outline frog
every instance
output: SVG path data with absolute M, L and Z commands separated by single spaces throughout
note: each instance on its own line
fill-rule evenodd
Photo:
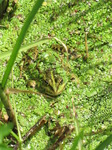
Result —
M 40 63 L 42 63 L 42 60 L 39 60 L 39 55 L 42 55 L 42 52 L 39 51 L 37 47 L 30 49 L 26 52 L 24 52 L 23 57 L 21 63 L 22 65 L 20 67 L 20 76 L 21 78 L 24 70 L 27 75 L 28 73 L 28 84 L 30 84 L 31 82 L 31 86 L 29 85 L 30 87 L 32 86 L 34 88 L 38 90 L 40 90 L 40 92 L 44 93 L 53 97 L 59 96 L 63 91 L 65 89 L 66 85 L 67 82 L 63 80 L 62 76 L 58 73 L 57 74 L 56 68 L 52 65 L 53 66 L 45 69 L 42 69 Z M 34 82 L 33 83 L 31 81 L 30 83 L 30 80 Z M 34 83 L 36 84 L 33 84 Z
M 43 76 L 42 85 L 41 87 L 43 87 L 45 93 L 51 96 L 56 96 L 60 95 L 65 88 L 66 82 L 63 81 L 62 77 L 61 77 L 51 70 L 52 71 L 47 72 L 47 70 Z

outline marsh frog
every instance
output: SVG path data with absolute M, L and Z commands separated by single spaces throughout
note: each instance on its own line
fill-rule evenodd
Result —
M 52 68 L 52 67 L 49 69 L 43 69 L 40 64 L 42 61 L 38 59 L 42 58 L 37 56 L 42 55 L 42 52 L 38 52 L 38 49 L 36 48 L 33 49 L 30 49 L 26 52 L 24 54 L 22 60 L 22 64 L 20 68 L 20 75 L 22 78 L 22 71 L 26 71 L 25 72 L 28 76 L 28 80 L 33 80 L 33 82 L 36 81 L 35 88 L 39 89 L 40 91 L 45 93 L 51 96 L 56 96 L 60 95 L 65 88 L 66 82 L 64 82 L 62 77 L 57 73 L 56 74 L 56 69 Z M 33 87 L 34 89 L 34 86 Z

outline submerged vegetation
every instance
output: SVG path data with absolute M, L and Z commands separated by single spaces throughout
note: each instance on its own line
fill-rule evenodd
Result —
M 7 133 L 1 134 L 0 149 L 7 146 L 14 149 L 28 149 L 43 150 L 62 149 L 66 150 L 75 148 L 88 150 L 99 149 L 104 149 L 105 145 L 108 149 L 112 149 L 111 139 L 112 129 L 112 58 L 112 4 L 111 0 L 92 0 L 88 1 L 82 0 L 77 1 L 69 0 L 52 0 L 54 1 L 46 0 L 42 5 L 32 22 L 28 30 L 24 40 L 21 47 L 15 62 L 11 73 L 7 82 L 7 86 L 8 90 L 4 92 L 8 95 L 8 101 L 14 109 L 15 119 L 15 127 L 11 132 L 12 124 L 5 126 L 1 125 L 8 121 L 8 113 L 7 116 L 5 110 L 0 100 L 0 132 L 7 129 Z M 13 48 L 20 33 L 21 29 L 33 6 L 35 1 L 25 1 L 18 1 L 16 11 L 12 14 L 5 14 L 0 23 L 0 83 L 2 81 L 6 65 Z M 3 138 L 10 133 L 12 134 L 8 138 Z M 99 144 L 106 140 L 102 146 Z M 19 136 L 16 135 L 17 131 Z

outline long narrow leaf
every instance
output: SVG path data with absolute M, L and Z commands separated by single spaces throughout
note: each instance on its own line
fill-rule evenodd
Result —
M 31 48 L 35 47 L 44 43 L 48 42 L 51 38 L 45 38 L 41 39 L 37 41 L 30 44 L 25 45 L 20 48 L 19 52 L 24 51 L 26 51 Z M 5 59 L 3 58 L 8 58 L 12 52 L 12 50 L 10 50 L 7 52 L 0 53 L 0 60 Z
M 8 148 L 5 144 L 0 144 L 0 150 L 12 150 L 12 148 Z
M 73 144 L 71 150 L 75 150 L 78 145 L 79 141 L 82 139 L 83 135 L 83 131 L 79 133 L 78 136 L 76 136 Z
M 97 146 L 95 150 L 104 150 L 104 148 L 108 146 L 112 141 L 112 134 L 106 138 L 102 143 Z
M 33 7 L 33 8 L 28 17 L 26 20 L 26 21 L 23 26 L 21 30 L 20 34 L 17 40 L 11 55 L 9 61 L 4 75 L 2 81 L 2 88 L 4 89 L 5 87 L 10 73 L 13 65 L 16 58 L 21 45 L 25 36 L 29 26 L 38 10 L 41 6 L 44 0 L 37 0 L 34 6 Z
M 2 141 L 4 137 L 8 135 L 11 131 L 13 127 L 13 124 L 11 123 L 3 125 L 0 126 L 0 144 L 2 144 Z

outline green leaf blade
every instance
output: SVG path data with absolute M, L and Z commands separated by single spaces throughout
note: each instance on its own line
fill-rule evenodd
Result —
M 6 85 L 9 75 L 13 66 L 14 62 L 16 58 L 21 45 L 28 29 L 35 15 L 41 6 L 44 0 L 37 0 L 34 6 L 33 7 L 33 8 L 28 17 L 26 20 L 26 21 L 22 28 L 19 36 L 17 40 L 11 55 L 9 61 L 4 75 L 2 81 L 2 88 L 4 89 Z
M 104 150 L 104 148 L 108 146 L 112 141 L 112 134 L 106 138 L 102 143 L 97 146 L 95 150 Z
M 13 124 L 11 123 L 3 125 L 0 126 L 0 144 L 1 144 L 4 137 L 8 135 L 11 131 L 13 127 Z
M 81 132 L 76 136 L 71 149 L 69 150 L 75 150 L 80 140 L 81 138 L 82 140 L 83 135 L 83 131 Z

